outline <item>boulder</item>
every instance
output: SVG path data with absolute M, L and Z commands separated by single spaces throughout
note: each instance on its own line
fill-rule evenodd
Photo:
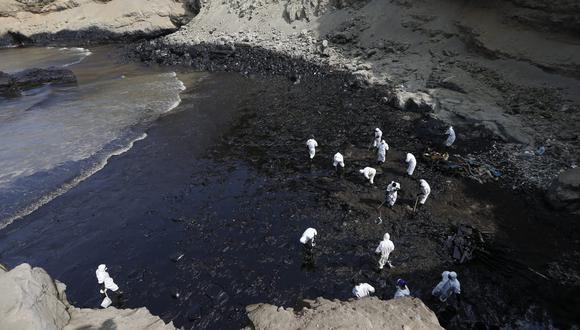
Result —
M 550 204 L 557 210 L 566 210 L 580 215 L 580 168 L 573 168 L 560 173 L 559 175 L 553 182 L 550 188 L 547 192 L 547 198 Z
M 176 330 L 172 323 L 166 324 L 158 317 L 151 315 L 146 308 L 128 309 L 117 309 L 113 307 L 97 310 L 76 308 L 68 303 L 65 292 L 66 286 L 62 283 L 53 279 L 41 268 L 33 268 L 27 264 L 22 264 L 9 271 L 0 266 L 0 330 L 20 329 L 41 330 L 105 329 L 127 330 L 132 329 L 161 330 Z
M 424 92 L 419 91 L 415 92 L 408 92 L 401 88 L 395 90 L 389 98 L 389 103 L 393 106 L 402 110 L 411 111 L 425 112 L 429 112 L 434 111 L 437 107 L 437 103 L 435 99 L 430 95 Z
M 26 89 L 36 87 L 46 83 L 63 84 L 76 84 L 77 80 L 74 74 L 71 70 L 58 68 L 41 69 L 33 68 L 34 69 L 29 69 L 16 73 L 12 75 L 13 82 L 19 89 Z
M 374 297 L 356 300 L 342 301 L 319 298 L 313 301 L 305 300 L 306 307 L 299 311 L 289 308 L 285 308 L 267 304 L 254 304 L 246 307 L 250 323 L 245 330 L 261 330 L 320 329 L 442 329 L 434 313 L 426 307 L 420 299 L 410 297 L 385 301 Z
M 60 84 L 77 84 L 77 78 L 71 70 L 58 68 L 40 69 L 32 68 L 11 75 L 0 71 L 0 97 L 14 97 L 19 96 L 21 91 L 49 83 Z
M 0 314 L 2 318 L 0 322 L 0 329 L 41 329 L 52 330 L 62 329 L 67 325 L 70 320 L 70 316 L 67 311 L 69 306 L 68 302 L 61 300 L 57 286 L 57 282 L 52 280 L 48 274 L 41 268 L 33 268 L 27 264 L 22 264 L 7 272 L 0 271 Z
M 86 0 L 2 0 L 0 6 L 0 42 L 5 44 L 11 41 L 15 43 L 47 43 L 56 40 L 84 42 L 107 41 L 113 39 L 122 40 L 147 36 L 156 36 L 177 30 L 181 26 L 189 21 L 199 10 L 199 1 L 151 0 L 126 0 L 120 1 Z M 20 36 L 19 40 L 10 37 L 15 35 Z

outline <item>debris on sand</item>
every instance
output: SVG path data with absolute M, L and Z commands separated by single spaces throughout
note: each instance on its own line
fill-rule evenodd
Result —
M 482 248 L 485 242 L 481 233 L 473 227 L 469 225 L 461 224 L 457 229 L 456 233 L 451 236 L 448 236 L 446 246 L 455 262 L 462 264 L 474 259 L 474 251 L 479 248 Z

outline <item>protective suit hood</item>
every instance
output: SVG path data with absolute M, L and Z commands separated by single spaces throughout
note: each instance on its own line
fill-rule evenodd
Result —
M 442 280 L 447 280 L 449 277 L 450 272 L 448 271 L 444 271 L 442 274 Z
M 383 239 L 384 240 L 390 240 L 390 234 L 389 233 L 385 233 Z
M 453 280 L 457 279 L 457 273 L 455 272 L 449 272 L 448 277 L 449 275 L 449 278 Z

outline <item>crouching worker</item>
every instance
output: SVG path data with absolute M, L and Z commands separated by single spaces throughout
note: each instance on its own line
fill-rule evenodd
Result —
M 316 229 L 312 228 L 307 228 L 303 234 L 300 239 L 300 241 L 306 249 L 311 250 L 315 245 L 314 239 L 317 235 L 317 233 Z
M 397 290 L 396 291 L 393 298 L 395 299 L 399 298 L 406 297 L 410 296 L 410 291 L 407 286 L 407 282 L 406 281 L 402 279 L 398 279 L 396 285 Z
M 459 296 L 461 292 L 460 287 L 460 283 L 457 278 L 457 272 L 450 272 L 446 271 L 442 273 L 442 279 L 433 290 L 432 293 L 433 296 L 438 297 L 441 302 L 446 302 L 448 298 L 452 296 L 455 292 L 457 295 L 459 301 Z

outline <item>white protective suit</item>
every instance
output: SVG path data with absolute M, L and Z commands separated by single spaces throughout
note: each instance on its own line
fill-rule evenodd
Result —
M 395 203 L 397 199 L 398 195 L 397 191 L 401 188 L 400 184 L 397 182 L 392 181 L 387 187 L 386 190 L 386 200 L 388 204 L 388 205 L 392 207 Z
M 365 167 L 364 169 L 360 169 L 359 172 L 364 175 L 365 178 L 369 180 L 371 184 L 374 184 L 374 178 L 376 174 L 376 169 L 375 169 L 371 167 Z
M 370 294 L 375 292 L 375 289 L 370 284 L 366 283 L 362 283 L 354 287 L 352 291 L 353 295 L 360 299 L 365 297 L 370 296 Z
M 341 153 L 337 152 L 334 156 L 333 161 L 333 165 L 336 169 L 337 165 L 339 165 L 343 168 L 345 167 L 343 155 Z
M 444 143 L 445 146 L 450 147 L 454 142 L 456 138 L 456 135 L 452 126 L 450 126 L 445 133 L 448 136 L 445 142 Z
M 382 140 L 378 146 L 378 162 L 380 162 L 384 163 L 386 159 L 386 153 L 389 149 L 389 147 L 385 140 Z
M 96 271 L 96 275 L 98 282 L 98 284 L 103 284 L 106 278 L 110 277 L 107 271 L 106 272 L 107 268 L 105 264 L 100 264 L 97 269 Z
M 412 176 L 415 169 L 417 163 L 414 155 L 410 153 L 407 153 L 406 160 L 407 164 L 408 162 L 407 174 L 411 176 Z
M 315 155 L 316 151 L 316 149 L 314 148 L 318 147 L 318 145 L 317 141 L 311 138 L 312 139 L 307 140 L 306 144 L 308 148 L 309 152 L 310 159 L 313 159 Z
M 104 281 L 105 287 L 107 289 L 116 292 L 119 288 L 116 284 L 111 277 L 106 277 Z
M 439 294 L 439 298 L 441 302 L 445 302 L 452 294 L 459 294 L 461 293 L 460 288 L 460 283 L 457 279 L 457 273 L 453 272 L 449 272 L 448 277 L 448 279 L 442 286 Z
M 389 233 L 385 233 L 383 239 L 379 244 L 375 251 L 375 253 L 379 253 L 381 254 L 381 258 L 379 260 L 379 269 L 383 269 L 384 265 L 388 263 L 389 261 L 389 257 L 390 253 L 394 251 L 395 247 L 394 248 L 394 243 L 390 240 L 390 236 Z
M 316 229 L 312 228 L 307 228 L 300 239 L 300 241 L 302 244 L 306 244 L 310 242 L 313 247 L 315 245 L 314 240 L 315 236 L 317 236 L 317 232 Z
M 375 138 L 373 142 L 373 147 L 378 147 L 381 141 L 383 132 L 379 128 L 375 128 L 375 130 L 374 134 Z
M 397 290 L 395 294 L 394 295 L 394 299 L 410 296 L 410 291 L 406 285 L 403 289 L 401 287 L 397 286 Z
M 443 287 L 444 287 L 446 283 L 449 279 L 449 271 L 444 271 L 441 276 L 442 276 L 442 279 L 436 286 L 432 291 L 432 295 L 435 296 L 439 296 Z
M 420 181 L 420 188 L 421 192 L 419 198 L 419 203 L 423 205 L 426 201 L 431 191 L 430 187 L 426 180 L 422 179 Z

